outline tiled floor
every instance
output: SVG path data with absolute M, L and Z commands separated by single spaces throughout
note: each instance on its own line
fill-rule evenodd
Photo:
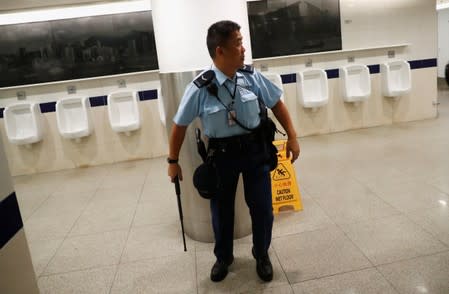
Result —
M 175 195 L 166 175 L 166 166 L 163 158 L 14 178 L 33 260 L 42 293 L 356 293 L 449 293 L 449 90 L 440 91 L 439 119 L 435 119 L 300 139 L 303 153 L 296 165 L 305 210 L 299 213 L 284 213 L 276 217 L 272 247 L 270 252 L 275 272 L 272 283 L 262 283 L 255 273 L 255 262 L 250 253 L 250 236 L 235 242 L 235 261 L 227 278 L 222 283 L 212 283 L 209 279 L 210 268 L 214 261 L 211 245 L 188 240 L 188 253 L 182 251 Z

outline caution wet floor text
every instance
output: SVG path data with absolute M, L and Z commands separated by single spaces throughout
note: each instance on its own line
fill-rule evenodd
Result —
M 278 165 L 271 173 L 272 196 L 273 210 L 276 215 L 280 211 L 292 209 L 296 211 L 302 210 L 302 206 L 300 198 L 300 193 L 296 178 L 296 174 L 290 160 L 286 155 L 286 140 L 279 140 L 272 142 L 278 150 Z

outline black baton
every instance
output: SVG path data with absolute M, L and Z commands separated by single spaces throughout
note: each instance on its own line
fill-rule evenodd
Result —
M 183 215 L 181 202 L 180 193 L 180 185 L 178 176 L 176 176 L 174 180 L 176 193 L 177 197 L 178 208 L 180 219 L 182 232 L 184 248 L 184 251 L 187 251 L 185 237 L 183 222 Z

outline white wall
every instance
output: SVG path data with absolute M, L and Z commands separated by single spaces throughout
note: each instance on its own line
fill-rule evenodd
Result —
M 438 11 L 438 77 L 445 77 L 445 67 L 449 60 L 449 8 Z
M 420 59 L 436 57 L 437 51 L 436 10 L 434 1 L 424 0 L 378 0 L 374 1 L 370 0 L 340 0 L 341 20 L 343 49 L 348 49 L 402 43 L 412 43 L 406 52 L 409 59 Z M 351 23 L 345 23 L 348 19 Z

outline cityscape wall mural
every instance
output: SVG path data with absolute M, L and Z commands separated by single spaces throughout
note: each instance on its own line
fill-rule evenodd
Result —
M 248 2 L 248 10 L 252 51 L 253 58 L 260 58 L 300 54 L 324 51 L 341 50 L 342 46 L 340 20 L 339 1 L 335 0 L 263 0 Z
M 0 26 L 0 87 L 6 87 L 85 78 L 158 69 L 157 57 L 151 11 L 138 12 L 60 20 Z

